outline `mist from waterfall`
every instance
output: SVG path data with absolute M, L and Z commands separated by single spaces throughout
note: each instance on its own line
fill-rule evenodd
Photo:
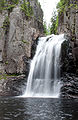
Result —
M 60 79 L 60 61 L 61 55 L 60 57 L 61 53 L 61 45 L 65 39 L 63 34 L 59 35 L 51 35 L 47 37 L 43 37 L 39 38 L 39 43 L 38 43 L 35 55 L 32 61 L 31 62 L 29 75 L 28 77 L 26 90 L 23 96 L 26 97 L 57 97 L 55 98 L 59 97 L 60 93 L 60 86 L 61 88 Z

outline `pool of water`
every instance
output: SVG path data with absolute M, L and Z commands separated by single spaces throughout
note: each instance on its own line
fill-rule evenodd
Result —
M 10 97 L 8 98 L 0 98 L 0 120 L 78 120 L 78 99 L 62 99 L 54 98 L 56 99 L 50 98 L 26 98 L 14 97 Z

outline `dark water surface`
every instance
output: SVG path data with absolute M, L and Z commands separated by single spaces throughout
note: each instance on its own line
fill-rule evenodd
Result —
M 0 98 L 0 120 L 78 120 L 78 99 L 52 99 L 48 98 L 50 99 L 42 98 L 43 99 L 39 98 L 15 98 L 11 97 L 13 98 Z

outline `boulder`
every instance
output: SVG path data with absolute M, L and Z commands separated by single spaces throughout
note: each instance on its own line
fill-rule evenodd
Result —
M 5 75 L 0 75 L 0 96 L 18 96 L 23 94 L 25 89 L 26 89 L 26 76 L 24 75 L 9 75 L 3 74 Z

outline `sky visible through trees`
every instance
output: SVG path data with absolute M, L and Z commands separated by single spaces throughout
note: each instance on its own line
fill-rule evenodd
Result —
M 56 9 L 56 7 L 57 3 L 61 0 L 38 0 L 40 3 L 44 13 L 44 21 L 46 21 L 48 27 L 49 23 L 50 25 L 50 20 L 52 16 L 53 11 L 57 10 Z

